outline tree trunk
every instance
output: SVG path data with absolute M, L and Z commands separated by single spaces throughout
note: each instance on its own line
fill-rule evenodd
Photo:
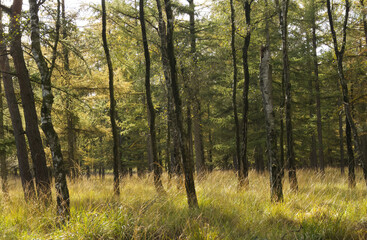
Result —
M 238 79 L 237 74 L 238 76 L 237 65 L 237 55 L 235 45 L 235 34 L 236 30 L 235 19 L 235 9 L 233 4 L 233 0 L 230 0 L 231 14 L 231 48 L 232 52 L 233 74 L 233 79 L 232 98 L 232 102 L 234 119 L 235 127 L 235 148 L 236 158 L 237 164 L 234 164 L 236 170 L 239 170 L 238 167 L 236 169 L 236 165 L 238 165 L 238 159 L 240 159 L 241 150 L 240 147 L 240 129 L 238 116 L 237 103 L 237 87 Z
M 110 105 L 110 118 L 113 137 L 113 162 L 114 184 L 114 194 L 118 196 L 120 194 L 119 179 L 119 155 L 120 157 L 119 150 L 119 138 L 116 121 L 116 103 L 114 95 L 114 75 L 112 63 L 108 46 L 106 32 L 106 11 L 105 0 L 102 0 L 102 34 L 103 46 L 105 53 L 108 66 L 109 74 L 109 83 Z
M 350 4 L 349 0 L 345 0 L 345 13 L 342 32 L 343 32 L 342 43 L 340 50 L 339 49 L 336 34 L 334 27 L 333 18 L 331 10 L 331 5 L 330 0 L 327 0 L 327 9 L 330 27 L 334 46 L 334 51 L 337 58 L 338 69 L 339 81 L 342 91 L 344 110 L 346 117 L 346 135 L 347 139 L 348 159 L 350 164 L 352 160 L 352 154 L 353 150 L 352 143 L 351 139 L 353 135 L 355 149 L 357 154 L 357 160 L 361 163 L 363 171 L 366 184 L 367 184 L 367 169 L 364 162 L 362 159 L 361 147 L 360 140 L 358 136 L 358 132 L 357 127 L 354 122 L 351 112 L 347 82 L 344 75 L 343 63 L 343 59 L 345 50 L 346 42 L 346 34 L 349 12 L 350 8 Z M 352 187 L 354 182 L 350 182 Z M 350 140 L 348 139 L 350 136 Z
M 14 36 L 11 42 L 11 53 L 16 71 L 18 76 L 21 98 L 24 112 L 26 127 L 26 132 L 31 153 L 38 197 L 46 202 L 51 202 L 51 193 L 50 180 L 46 163 L 46 159 L 40 134 L 38 124 L 38 116 L 37 118 L 35 103 L 29 75 L 24 58 L 21 39 L 20 21 L 17 21 L 21 15 L 23 0 L 14 0 L 12 5 L 11 22 L 11 31 L 10 29 L 11 36 Z
M 60 19 L 60 0 L 58 0 L 57 5 L 56 38 L 53 48 L 53 56 L 51 62 L 51 67 L 49 68 L 45 58 L 44 57 L 41 48 L 41 44 L 38 13 L 40 4 L 35 0 L 29 0 L 31 19 L 31 30 L 32 52 L 40 73 L 41 74 L 42 90 L 42 94 L 41 123 L 42 121 L 41 127 L 46 136 L 52 155 L 54 170 L 57 205 L 57 212 L 60 222 L 63 222 L 70 217 L 70 201 L 66 178 L 66 171 L 61 148 L 60 141 L 52 123 L 52 115 L 51 117 L 52 110 L 53 98 L 51 86 L 51 78 L 56 59 L 57 51 L 57 47 L 59 39 Z
M 364 0 L 360 0 L 360 3 L 362 7 L 362 19 L 364 31 L 366 44 L 367 46 L 367 26 L 366 11 L 364 3 Z
M 343 128 L 343 124 L 342 111 L 340 111 L 339 116 L 339 139 L 340 157 L 340 162 L 341 174 L 344 175 L 345 160 L 344 159 L 344 143 Z
M 316 104 L 317 126 L 318 148 L 318 158 L 321 172 L 324 173 L 325 164 L 324 161 L 323 143 L 322 130 L 321 108 L 320 88 L 319 71 L 318 65 L 317 50 L 316 26 L 316 5 L 314 0 L 312 0 L 312 10 L 313 8 L 312 15 L 312 46 L 313 46 L 312 50 L 314 65 L 314 76 L 316 95 Z
M 248 62 L 248 53 L 251 37 L 251 4 L 249 0 L 245 0 L 244 5 L 245 14 L 246 22 L 246 34 L 243 49 L 243 54 L 242 59 L 243 57 L 244 78 L 243 101 L 243 111 L 242 116 L 243 120 L 242 135 L 242 142 L 241 155 L 239 161 L 239 175 L 238 173 L 239 181 L 239 186 L 242 187 L 249 185 L 248 174 L 248 167 L 249 169 L 248 162 L 247 154 L 248 124 L 248 111 L 249 105 L 248 100 L 249 86 L 250 78 Z
M 349 187 L 351 188 L 355 188 L 356 184 L 355 175 L 355 162 L 353 149 L 352 142 L 352 137 L 351 128 L 349 123 L 347 119 L 346 120 L 346 139 L 347 145 L 348 163 L 348 173 Z
M 8 175 L 6 157 L 6 151 L 4 146 L 0 146 L 0 168 L 2 183 L 2 191 L 4 195 L 8 197 Z M 4 114 L 3 95 L 3 91 L 1 81 L 0 84 L 0 142 L 4 142 L 5 137 L 4 124 Z M 0 23 L 1 21 L 1 11 L 0 9 Z M 2 33 L 1 29 L 0 31 L 0 35 Z M 0 27 L 2 27 L 1 24 Z
M 171 80 L 169 84 L 170 88 L 169 89 L 172 93 L 175 108 L 174 115 L 174 119 L 177 130 L 178 137 L 179 143 L 182 159 L 183 168 L 185 177 L 185 186 L 188 200 L 189 208 L 197 208 L 198 206 L 194 180 L 193 173 L 193 169 L 192 162 L 188 161 L 187 157 L 188 151 L 185 145 L 185 136 L 183 132 L 183 125 L 182 106 L 177 79 L 176 65 L 176 61 L 174 53 L 174 43 L 173 39 L 174 21 L 171 3 L 171 0 L 165 0 L 165 6 L 167 18 L 167 54 L 170 66 Z M 159 0 L 157 2 L 158 5 Z
M 291 104 L 291 88 L 289 67 L 288 48 L 288 27 L 287 18 L 288 12 L 289 0 L 281 0 L 281 5 L 279 5 L 279 0 L 276 0 L 279 15 L 280 27 L 282 38 L 283 66 L 283 76 L 285 91 L 285 106 L 286 124 L 287 146 L 287 158 L 289 174 L 289 178 L 290 186 L 293 191 L 298 191 L 298 184 L 296 175 L 295 156 L 294 152 L 293 131 L 292 123 Z
M 12 124 L 17 152 L 18 163 L 20 171 L 20 176 L 23 189 L 24 193 L 25 200 L 27 201 L 35 196 L 35 191 L 34 187 L 33 178 L 30 170 L 28 156 L 27 148 L 22 122 L 14 89 L 13 84 L 12 76 L 8 74 L 11 71 L 7 54 L 7 48 L 5 44 L 2 22 L 2 11 L 0 8 L 0 70 L 2 73 L 2 77 L 4 86 L 4 90 L 7 101 L 9 111 Z
M 161 179 L 162 169 L 162 162 L 158 159 L 157 150 L 157 146 L 155 124 L 155 111 L 153 103 L 151 94 L 150 79 L 150 56 L 147 37 L 146 31 L 144 11 L 144 0 L 139 0 L 139 19 L 140 19 L 142 35 L 144 52 L 146 69 L 145 76 L 145 86 L 147 103 L 148 109 L 149 133 L 151 149 L 152 158 L 153 162 L 154 182 L 155 187 L 158 193 L 164 191 Z
M 211 171 L 213 170 L 213 146 L 212 133 L 211 128 L 209 125 L 208 136 L 208 144 L 209 142 L 208 151 L 208 170 Z M 211 112 L 210 111 L 210 105 L 208 102 L 208 108 L 207 112 L 208 116 L 208 122 L 210 123 Z
M 281 160 L 277 158 L 277 135 L 275 125 L 275 116 L 273 104 L 272 91 L 272 73 L 270 63 L 270 39 L 268 17 L 269 19 L 269 11 L 268 2 L 269 1 L 265 0 L 265 26 L 266 42 L 266 46 L 262 47 L 261 51 L 260 68 L 260 87 L 262 94 L 267 134 L 267 149 L 269 165 L 270 178 L 271 200 L 274 202 L 278 202 L 283 200 L 282 179 L 282 168 L 283 168 Z

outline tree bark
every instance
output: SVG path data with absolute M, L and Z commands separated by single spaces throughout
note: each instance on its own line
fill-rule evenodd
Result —
M 188 161 L 187 157 L 188 151 L 185 145 L 185 136 L 183 132 L 183 127 L 182 104 L 177 80 L 176 61 L 174 51 L 174 43 L 173 39 L 174 23 L 173 13 L 171 4 L 171 0 L 165 0 L 165 7 L 167 18 L 167 54 L 170 66 L 171 82 L 169 83 L 170 87 L 169 89 L 172 93 L 174 105 L 174 119 L 177 130 L 178 137 L 181 154 L 182 158 L 182 162 L 185 178 L 185 184 L 186 192 L 188 200 L 188 204 L 190 208 L 197 208 L 198 206 L 194 180 L 193 173 L 193 169 L 192 162 Z M 158 0 L 157 3 L 160 1 Z
M 153 103 L 151 94 L 150 79 L 150 56 L 148 43 L 146 31 L 144 11 L 144 0 L 139 0 L 139 16 L 141 27 L 143 43 L 144 52 L 146 69 L 145 76 L 145 86 L 147 103 L 148 109 L 149 133 L 151 148 L 152 158 L 153 162 L 154 184 L 157 192 L 160 193 L 164 191 L 161 179 L 162 169 L 162 162 L 158 160 L 157 150 L 157 146 L 155 124 L 155 111 Z
M 319 70 L 318 66 L 317 49 L 316 27 L 316 5 L 314 0 L 312 0 L 311 5 L 312 3 L 312 20 L 311 18 L 312 24 L 312 46 L 313 46 L 312 50 L 314 66 L 314 76 L 316 95 L 316 104 L 317 126 L 318 148 L 318 161 L 320 165 L 320 169 L 323 174 L 325 166 L 324 159 L 323 142 L 322 129 L 321 107 L 320 89 Z
M 362 19 L 364 31 L 365 38 L 366 44 L 367 46 L 367 26 L 366 11 L 364 3 L 364 0 L 360 0 L 360 2 L 362 9 Z
M 237 56 L 235 44 L 235 34 L 236 30 L 235 19 L 235 10 L 233 2 L 233 0 L 230 0 L 231 16 L 231 47 L 232 53 L 233 75 L 233 79 L 232 96 L 232 100 L 233 112 L 235 127 L 235 148 L 236 158 L 237 164 L 240 157 L 241 152 L 240 145 L 240 129 L 238 116 L 237 103 L 237 87 L 238 79 L 237 60 Z M 239 171 L 239 168 L 235 170 Z
M 24 193 L 25 200 L 27 201 L 31 198 L 36 196 L 34 187 L 33 178 L 30 169 L 28 155 L 27 146 L 25 138 L 25 132 L 23 129 L 21 116 L 19 110 L 18 103 L 16 98 L 14 89 L 13 84 L 12 76 L 8 74 L 11 70 L 10 69 L 9 60 L 7 56 L 7 49 L 4 43 L 2 28 L 0 25 L 0 69 L 3 73 L 2 75 L 5 93 L 6 97 L 11 120 L 14 133 L 14 137 L 17 151 L 18 164 L 19 168 L 21 181 Z
M 340 157 L 340 162 L 341 174 L 344 175 L 344 169 L 345 165 L 344 156 L 344 145 L 343 128 L 343 124 L 342 111 L 340 111 L 339 116 L 339 139 Z
M 285 91 L 285 106 L 286 124 L 287 146 L 287 158 L 289 174 L 289 178 L 290 186 L 293 191 L 298 191 L 298 185 L 296 173 L 295 158 L 294 150 L 293 133 L 292 121 L 291 106 L 291 88 L 289 67 L 288 46 L 288 26 L 287 19 L 289 3 L 289 0 L 282 0 L 280 5 L 278 0 L 276 0 L 279 15 L 280 27 L 282 38 L 283 66 L 283 76 Z
M 244 187 L 249 184 L 248 175 L 248 167 L 249 169 L 248 162 L 247 154 L 248 124 L 248 111 L 249 105 L 248 100 L 249 86 L 250 78 L 248 62 L 248 53 L 251 37 L 251 6 L 252 0 L 245 0 L 244 5 L 245 14 L 246 22 L 246 34 L 243 49 L 242 48 L 243 53 L 242 57 L 243 59 L 244 77 L 243 100 L 243 111 L 242 116 L 243 120 L 242 133 L 242 142 L 241 155 L 239 161 L 239 175 L 238 173 L 239 181 L 239 187 Z
M 66 171 L 59 138 L 54 128 L 52 120 L 52 114 L 53 96 L 51 86 L 51 78 L 57 55 L 57 47 L 59 39 L 60 21 L 60 0 L 57 3 L 57 18 L 55 32 L 56 30 L 56 39 L 53 48 L 53 54 L 51 62 L 51 67 L 49 68 L 45 58 L 44 57 L 41 48 L 41 43 L 38 12 L 40 4 L 35 0 L 29 0 L 31 19 L 31 38 L 32 52 L 40 73 L 41 74 L 42 92 L 43 100 L 42 98 L 41 119 L 41 127 L 46 136 L 52 155 L 54 170 L 57 207 L 57 213 L 60 222 L 64 222 L 69 218 L 70 212 L 70 201 L 68 188 L 66 178 Z
M 5 196 L 8 197 L 8 172 L 7 168 L 6 155 L 5 146 L 1 146 L 0 149 L 0 168 L 2 183 L 2 191 Z M 4 111 L 3 99 L 2 94 L 3 96 L 3 91 L 1 81 L 0 84 L 0 142 L 4 142 L 5 138 L 4 123 Z M 0 23 L 2 19 L 1 13 L 1 9 L 0 11 Z M 1 29 L 0 31 L 0 35 L 2 33 Z
M 51 193 L 50 180 L 46 163 L 46 159 L 40 134 L 38 124 L 38 118 L 36 112 L 34 97 L 32 89 L 29 75 L 24 58 L 21 42 L 21 37 L 20 22 L 16 19 L 20 19 L 21 15 L 23 0 L 14 0 L 13 2 L 11 16 L 11 27 L 10 32 L 11 36 L 14 36 L 11 42 L 11 54 L 18 77 L 21 97 L 24 112 L 26 127 L 26 132 L 31 153 L 38 197 L 46 202 L 51 201 Z
M 191 77 L 190 79 L 192 95 L 193 111 L 193 122 L 195 153 L 196 167 L 198 174 L 202 174 L 206 170 L 205 164 L 204 149 L 202 133 L 201 114 L 200 86 L 200 80 L 198 77 L 197 59 L 196 40 L 195 15 L 195 7 L 194 0 L 188 0 L 189 6 L 190 30 L 190 51 L 192 59 L 192 63 L 193 65 L 192 70 L 190 73 Z
M 102 0 L 102 34 L 103 46 L 105 53 L 108 66 L 109 76 L 109 83 L 110 105 L 110 118 L 113 137 L 113 162 L 114 184 L 114 194 L 118 196 L 120 194 L 119 179 L 119 155 L 120 157 L 119 150 L 119 137 L 117 129 L 116 118 L 116 102 L 114 96 L 114 75 L 112 63 L 108 46 L 106 32 L 106 11 L 105 0 Z
M 363 171 L 366 184 L 367 184 L 367 169 L 363 160 L 362 161 L 362 156 L 360 140 L 358 136 L 358 131 L 352 116 L 351 111 L 347 82 L 344 75 L 343 63 L 343 59 L 345 51 L 346 43 L 346 39 L 347 33 L 346 33 L 349 14 L 350 6 L 349 0 L 345 0 L 345 13 L 342 31 L 342 44 L 339 50 L 339 48 L 335 31 L 334 26 L 330 0 L 327 0 L 327 9 L 329 21 L 334 47 L 334 51 L 337 58 L 338 73 L 339 77 L 339 81 L 342 91 L 343 100 L 344 112 L 346 116 L 346 133 L 347 141 L 348 157 L 348 161 L 351 163 L 353 156 L 352 157 L 353 150 L 352 143 L 351 139 L 349 142 L 348 138 L 353 136 L 355 149 L 356 150 L 357 160 L 361 163 Z M 350 178 L 350 186 L 354 185 L 352 180 Z

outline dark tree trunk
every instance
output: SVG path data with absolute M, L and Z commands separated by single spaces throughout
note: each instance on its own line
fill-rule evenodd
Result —
M 360 0 L 360 3 L 362 7 L 362 19 L 364 31 L 366 44 L 367 46 L 367 23 L 366 14 L 364 2 L 366 0 Z
M 339 81 L 342 91 L 344 110 L 346 117 L 346 132 L 348 155 L 348 161 L 351 162 L 352 155 L 353 151 L 352 142 L 351 140 L 353 136 L 356 153 L 358 162 L 360 162 L 362 166 L 363 171 L 366 184 L 367 184 L 367 169 L 364 162 L 362 159 L 361 147 L 360 140 L 358 136 L 358 131 L 352 116 L 352 111 L 350 105 L 348 88 L 346 78 L 345 80 L 343 65 L 343 60 L 346 44 L 346 34 L 349 12 L 350 8 L 350 4 L 349 0 L 345 0 L 345 13 L 342 32 L 343 32 L 342 43 L 340 50 L 338 44 L 336 34 L 334 27 L 333 19 L 330 0 L 327 0 L 327 9 L 330 27 L 334 46 L 334 51 L 337 58 L 338 69 Z M 354 182 L 350 182 L 352 187 L 353 183 Z M 350 134 L 350 141 L 348 140 L 349 136 Z
M 145 85 L 147 104 L 148 108 L 149 134 L 150 139 L 151 151 L 153 163 L 154 183 L 156 190 L 160 193 L 164 191 L 161 179 L 162 169 L 162 162 L 158 159 L 157 150 L 157 145 L 155 125 L 155 111 L 153 103 L 151 94 L 150 79 L 150 56 L 147 37 L 146 31 L 144 11 L 144 0 L 139 0 L 139 10 L 142 35 L 144 52 L 146 69 L 145 76 Z
M 182 159 L 183 168 L 185 177 L 185 186 L 188 200 L 189 208 L 197 208 L 198 206 L 193 173 L 193 166 L 192 162 L 188 161 L 187 157 L 188 151 L 185 145 L 185 136 L 183 132 L 183 127 L 182 104 L 177 80 L 176 61 L 174 51 L 173 31 L 174 29 L 174 20 L 172 8 L 171 4 L 171 0 L 165 0 L 165 6 L 167 18 L 167 54 L 170 66 L 171 80 L 169 89 L 172 93 L 175 108 L 174 115 L 174 119 L 177 130 L 178 137 L 179 143 Z M 157 3 L 160 1 L 158 0 Z
M 237 87 L 238 79 L 237 74 L 238 76 L 237 63 L 237 56 L 235 44 L 235 34 L 236 30 L 235 19 L 235 9 L 233 4 L 233 0 L 230 0 L 231 14 L 231 48 L 232 52 L 233 74 L 233 78 L 232 99 L 233 113 L 234 117 L 235 129 L 235 143 L 236 163 L 234 163 L 235 170 L 239 170 L 237 166 L 238 166 L 238 159 L 240 159 L 241 150 L 240 147 L 240 129 L 238 116 L 237 103 Z
M 66 171 L 59 138 L 54 128 L 51 115 L 52 111 L 53 98 L 51 86 L 51 78 L 53 69 L 55 65 L 57 53 L 57 47 L 59 39 L 60 19 L 60 1 L 58 0 L 57 5 L 56 38 L 53 48 L 53 54 L 51 62 L 51 67 L 49 68 L 45 58 L 44 57 L 41 48 L 41 43 L 38 13 L 40 4 L 35 0 L 29 0 L 31 19 L 31 30 L 32 52 L 40 73 L 41 74 L 42 92 L 43 99 L 42 102 L 41 115 L 42 129 L 46 136 L 52 155 L 54 170 L 57 205 L 57 213 L 60 221 L 63 222 L 70 216 L 70 201 L 66 178 Z
M 260 144 L 255 147 L 255 168 L 257 173 L 263 173 L 264 171 L 264 162 L 263 153 L 263 149 L 261 145 L 262 144 Z
M 343 128 L 343 124 L 342 111 L 340 111 L 339 116 L 339 139 L 340 157 L 340 162 L 341 174 L 344 175 L 345 160 L 344 159 L 344 143 Z
M 274 202 L 278 202 L 283 200 L 282 179 L 282 170 L 283 166 L 281 160 L 277 158 L 277 135 L 275 125 L 275 116 L 273 104 L 272 91 L 272 72 L 270 62 L 270 39 L 268 17 L 269 19 L 269 11 L 268 2 L 269 1 L 265 0 L 265 26 L 266 42 L 266 46 L 262 47 L 261 51 L 260 68 L 260 86 L 262 94 L 266 125 L 267 135 L 267 149 L 269 165 L 270 178 L 271 200 Z
M 0 8 L 0 70 L 2 73 L 2 77 L 4 86 L 4 90 L 7 101 L 9 111 L 12 124 L 17 152 L 18 163 L 20 171 L 20 176 L 25 198 L 26 201 L 35 196 L 35 191 L 33 182 L 33 178 L 30 170 L 28 156 L 27 147 L 22 122 L 14 89 L 13 84 L 12 76 L 8 74 L 11 71 L 9 61 L 7 54 L 7 50 L 3 33 L 2 18 L 2 12 Z
M 50 180 L 46 163 L 46 159 L 40 134 L 38 124 L 38 118 L 36 112 L 35 102 L 29 75 L 24 58 L 22 47 L 21 38 L 20 21 L 15 20 L 20 18 L 21 15 L 23 0 L 14 0 L 12 5 L 11 22 L 11 31 L 10 29 L 11 36 L 14 36 L 11 42 L 11 53 L 16 71 L 18 76 L 21 98 L 24 112 L 26 127 L 26 132 L 31 153 L 32 158 L 38 197 L 46 202 L 51 202 L 51 191 Z
M 283 66 L 283 76 L 285 92 L 285 110 L 286 124 L 287 146 L 287 158 L 289 174 L 289 178 L 290 186 L 293 191 L 298 191 L 298 184 L 296 175 L 295 156 L 294 152 L 293 131 L 292 123 L 291 106 L 291 92 L 290 73 L 289 69 L 288 46 L 288 27 L 287 18 L 288 12 L 289 0 L 281 0 L 281 4 L 279 4 L 279 0 L 276 1 L 279 15 L 280 27 L 282 38 Z
M 352 142 L 352 137 L 351 128 L 349 123 L 347 119 L 346 120 L 346 140 L 347 144 L 348 162 L 348 176 L 349 186 L 350 188 L 354 188 L 356 186 L 355 173 L 355 162 L 353 149 Z
M 110 118 L 113 137 L 113 162 L 114 184 L 114 194 L 118 196 L 120 194 L 119 179 L 119 160 L 120 162 L 119 155 L 120 157 L 119 150 L 119 138 L 116 121 L 116 103 L 114 95 L 114 75 L 112 63 L 108 46 L 106 32 L 106 11 L 105 0 L 102 0 L 102 34 L 103 46 L 105 53 L 108 66 L 109 74 L 109 83 L 110 105 Z
M 208 136 L 208 144 L 209 142 L 208 151 L 208 170 L 211 171 L 213 170 L 213 147 L 212 132 L 211 128 L 209 125 Z M 208 120 L 209 124 L 211 120 L 210 119 L 211 115 L 210 108 L 210 104 L 208 103 Z
M 248 53 L 251 37 L 251 4 L 250 0 L 245 0 L 244 5 L 245 14 L 246 22 L 246 34 L 243 49 L 243 54 L 242 59 L 243 57 L 244 78 L 243 101 L 243 111 L 242 116 L 243 120 L 242 133 L 242 144 L 241 153 L 239 161 L 239 175 L 238 173 L 239 181 L 239 186 L 242 187 L 249 185 L 248 174 L 248 168 L 249 170 L 247 154 L 248 124 L 248 111 L 249 105 L 248 100 L 249 86 L 250 78 L 248 60 Z
M 316 25 L 316 5 L 314 0 L 312 0 L 312 7 L 313 11 L 312 18 L 312 46 L 313 46 L 312 50 L 314 65 L 314 78 L 315 82 L 316 98 L 316 107 L 317 123 L 317 127 L 318 149 L 318 160 L 320 167 L 321 172 L 324 173 L 325 164 L 324 161 L 323 140 L 322 133 L 322 129 L 321 108 L 320 88 L 319 71 L 318 65 L 317 50 Z

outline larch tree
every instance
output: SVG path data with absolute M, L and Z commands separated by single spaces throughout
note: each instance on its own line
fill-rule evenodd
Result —
M 245 0 L 243 4 L 244 4 L 245 16 L 246 21 L 245 30 L 246 32 L 243 49 L 242 50 L 242 54 L 244 73 L 243 101 L 242 124 L 243 124 L 242 129 L 242 145 L 240 158 L 239 163 L 239 175 L 238 173 L 239 181 L 239 187 L 243 187 L 249 184 L 248 176 L 249 166 L 247 153 L 248 147 L 248 116 L 249 102 L 248 98 L 249 90 L 250 77 L 248 59 L 248 53 L 250 44 L 251 36 L 251 5 L 253 2 L 253 0 Z
M 235 45 L 236 41 L 236 35 L 235 14 L 235 10 L 233 0 L 230 0 L 231 16 L 231 47 L 232 55 L 233 73 L 232 94 L 232 102 L 233 112 L 235 127 L 235 138 L 236 150 L 235 148 L 236 158 L 237 164 L 238 164 L 240 157 L 241 152 L 240 143 L 240 128 L 238 116 L 237 101 L 237 90 L 238 80 L 237 59 L 237 53 Z
M 13 60 L 19 83 L 21 99 L 23 107 L 26 128 L 25 132 L 27 136 L 33 165 L 36 187 L 38 198 L 47 203 L 51 201 L 51 191 L 50 180 L 47 167 L 45 154 L 41 137 L 38 125 L 38 119 L 36 111 L 35 102 L 29 74 L 25 61 L 21 41 L 22 36 L 20 27 L 21 21 L 23 0 L 14 0 L 11 8 L 4 7 L 10 16 L 10 35 L 13 36 L 10 45 L 10 53 Z
M 109 49 L 107 40 L 106 31 L 106 7 L 105 0 L 102 0 L 102 36 L 104 52 L 105 52 L 109 75 L 109 86 L 110 108 L 110 118 L 113 137 L 113 162 L 114 184 L 114 194 L 118 196 L 120 194 L 119 179 L 119 160 L 120 162 L 119 155 L 120 157 L 119 150 L 120 152 L 119 145 L 119 138 L 117 126 L 116 121 L 116 101 L 114 95 L 114 72 Z
M 269 9 L 268 2 L 269 1 L 265 0 L 265 29 L 266 45 L 262 47 L 261 51 L 260 68 L 260 73 L 259 77 L 260 83 L 260 88 L 262 93 L 263 105 L 265 116 L 266 127 L 267 135 L 266 139 L 267 145 L 267 152 L 269 164 L 271 197 L 271 200 L 275 202 L 283 201 L 282 178 L 282 165 L 280 160 L 277 155 L 277 136 L 275 124 L 275 116 L 273 102 L 272 75 L 272 71 L 270 63 L 271 58 L 270 53 L 270 45 L 269 22 Z
M 289 0 L 281 0 L 281 4 L 278 0 L 276 0 L 277 10 L 278 8 L 279 22 L 280 27 L 282 42 L 282 46 L 283 68 L 282 81 L 284 82 L 285 94 L 286 135 L 287 135 L 287 159 L 289 174 L 289 179 L 291 190 L 298 191 L 298 185 L 296 173 L 295 156 L 294 150 L 293 131 L 292 123 L 291 104 L 291 94 L 290 71 L 288 51 L 288 18 Z
M 49 67 L 42 51 L 41 42 L 39 16 L 38 17 L 40 4 L 37 0 L 29 0 L 31 20 L 31 41 L 32 53 L 41 76 L 42 92 L 41 123 L 41 127 L 47 139 L 51 151 L 54 171 L 57 208 L 58 221 L 62 223 L 68 219 L 70 214 L 70 200 L 66 177 L 66 170 L 59 138 L 57 133 L 55 130 L 52 119 L 52 107 L 54 100 L 51 83 L 52 74 L 56 64 L 57 54 L 57 49 L 59 41 L 60 31 L 60 19 L 61 5 L 60 0 L 57 1 L 57 11 L 55 31 L 55 40 L 52 49 L 51 65 Z
M 162 169 L 162 162 L 158 159 L 157 148 L 157 143 L 155 125 L 156 115 L 152 99 L 150 79 L 151 63 L 147 35 L 145 21 L 144 0 L 139 0 L 139 18 L 141 26 L 142 37 L 145 60 L 145 84 L 146 98 L 148 110 L 148 116 L 149 132 L 150 144 L 153 166 L 154 180 L 154 184 L 156 189 L 158 193 L 162 193 L 164 191 L 161 179 Z
M 189 208 L 197 208 L 198 204 L 196 192 L 195 187 L 193 171 L 193 163 L 190 161 L 188 161 L 188 150 L 185 144 L 186 142 L 183 126 L 182 103 L 180 95 L 178 83 L 177 79 L 176 60 L 174 50 L 174 40 L 173 36 L 174 32 L 174 19 L 171 0 L 164 0 L 167 19 L 167 55 L 169 63 L 170 69 L 170 77 L 169 90 L 172 94 L 174 106 L 174 120 L 179 142 L 180 152 L 181 153 L 183 170 L 185 178 L 185 186 L 188 202 Z
M 347 149 L 348 154 L 349 178 L 349 184 L 351 188 L 355 186 L 354 161 L 352 138 L 354 139 L 354 144 L 357 156 L 357 160 L 361 163 L 366 183 L 367 185 L 367 170 L 364 161 L 362 160 L 362 156 L 360 140 L 358 135 L 358 131 L 351 112 L 352 112 L 350 104 L 348 88 L 347 81 L 345 77 L 343 64 L 343 60 L 346 47 L 347 29 L 349 15 L 351 4 L 349 0 L 345 0 L 345 13 L 343 22 L 342 27 L 342 42 L 340 48 L 339 47 L 337 36 L 335 30 L 331 3 L 330 0 L 327 0 L 327 9 L 328 17 L 335 55 L 336 55 L 339 80 L 342 92 L 344 112 L 346 117 L 346 127 Z
M 5 43 L 3 27 L 2 22 L 2 12 L 0 8 L 0 70 L 2 74 L 3 85 L 12 124 L 17 154 L 18 164 L 24 195 L 26 201 L 36 196 L 34 187 L 33 178 L 30 170 L 27 147 L 22 121 L 14 88 L 13 83 L 13 78 L 11 74 L 10 75 L 11 70 L 9 62 L 8 53 L 7 47 Z

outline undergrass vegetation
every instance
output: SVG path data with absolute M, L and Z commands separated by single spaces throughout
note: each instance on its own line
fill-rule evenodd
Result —
M 133 177 L 123 178 L 120 198 L 113 197 L 112 177 L 107 176 L 104 180 L 94 177 L 88 180 L 69 181 L 71 200 L 71 219 L 61 227 L 56 226 L 55 206 L 45 207 L 36 203 L 25 203 L 23 197 L 19 180 L 15 179 L 10 180 L 10 197 L 6 200 L 1 194 L 0 207 L 0 239 L 367 239 L 367 189 L 358 171 L 358 183 L 355 189 L 348 189 L 347 176 L 341 176 L 338 169 L 328 169 L 324 178 L 313 171 L 303 170 L 298 171 L 299 191 L 295 193 L 289 190 L 288 180 L 284 182 L 284 203 L 270 203 L 269 176 L 250 172 L 250 184 L 247 189 L 238 191 L 236 175 L 232 172 L 216 171 L 198 179 L 196 183 L 200 209 L 188 210 L 184 187 L 178 185 L 178 181 L 164 177 L 164 185 L 167 192 L 166 196 L 157 196 L 152 183 L 152 177 L 147 176 L 143 178 Z

